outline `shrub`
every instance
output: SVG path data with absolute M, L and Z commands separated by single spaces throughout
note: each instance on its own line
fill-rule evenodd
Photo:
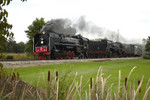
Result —
M 0 59 L 6 59 L 6 56 L 4 54 L 0 54 Z
M 11 56 L 7 56 L 6 59 L 13 59 L 15 57 Z
M 150 55 L 144 55 L 143 58 L 146 59 L 150 59 Z
M 4 78 L 8 76 L 7 72 L 3 70 L 3 65 L 4 64 L 0 63 L 0 81 L 3 77 Z

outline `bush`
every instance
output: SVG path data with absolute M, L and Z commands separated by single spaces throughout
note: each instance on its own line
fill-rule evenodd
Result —
M 34 56 L 29 54 L 24 57 L 26 59 L 34 59 Z
M 34 59 L 34 56 L 32 55 L 20 53 L 0 53 L 0 59 L 2 60 L 11 59 L 15 59 L 19 60 L 24 59 Z
M 3 70 L 3 65 L 4 64 L 0 63 L 0 81 L 3 77 L 4 78 L 8 76 L 7 72 Z
M 150 59 L 150 55 L 144 55 L 143 58 L 146 59 Z
M 6 56 L 2 54 L 0 54 L 0 59 L 6 59 Z
M 13 56 L 7 56 L 6 59 L 13 59 Z

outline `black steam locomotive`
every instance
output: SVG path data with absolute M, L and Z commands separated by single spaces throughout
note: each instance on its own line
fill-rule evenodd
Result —
M 45 30 L 43 29 L 41 33 L 42 34 L 36 34 L 34 37 L 34 41 L 33 45 L 34 55 L 38 57 L 38 59 L 64 59 L 83 58 L 97 58 L 116 57 L 128 57 L 141 56 L 142 52 L 142 47 L 139 45 L 123 44 L 119 42 L 114 42 L 109 40 L 103 39 L 99 41 L 92 41 L 79 35 L 71 36 L 54 32 L 54 31 L 49 30 Z
M 72 36 L 66 36 L 63 34 L 56 33 L 51 31 L 52 32 L 47 32 L 43 31 L 42 34 L 38 34 L 34 36 L 34 54 L 37 55 L 38 55 L 38 59 L 70 59 L 76 57 L 82 58 L 84 57 L 88 57 L 88 46 L 89 40 L 86 38 L 85 38 L 80 35 Z

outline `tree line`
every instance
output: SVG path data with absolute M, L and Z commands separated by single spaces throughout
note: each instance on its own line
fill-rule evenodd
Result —
M 25 45 L 27 45 L 23 42 L 21 42 L 17 43 L 13 38 L 11 38 L 6 42 L 8 43 L 3 44 L 5 43 L 0 43 L 0 44 L 2 47 L 1 52 L 14 53 L 24 53 L 25 51 Z

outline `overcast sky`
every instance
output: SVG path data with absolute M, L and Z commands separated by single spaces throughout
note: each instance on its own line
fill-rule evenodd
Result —
M 39 18 L 43 17 L 47 21 L 52 19 L 61 18 L 68 18 L 72 20 L 75 20 L 81 17 L 81 16 L 85 16 L 86 20 L 93 23 L 98 26 L 104 28 L 117 32 L 118 28 L 119 30 L 119 34 L 120 34 L 124 37 L 130 40 L 139 40 L 143 38 L 147 38 L 150 34 L 150 0 L 29 0 L 26 2 L 22 2 L 19 0 L 13 0 L 10 4 L 10 5 L 5 7 L 9 13 L 8 19 L 9 23 L 13 24 L 13 28 L 12 31 L 14 32 L 14 36 L 16 41 L 19 42 L 21 41 L 26 42 L 28 39 L 24 31 L 28 29 L 26 28 L 33 23 L 32 22 L 36 19 L 34 18 Z M 90 34 L 89 38 L 92 37 Z

